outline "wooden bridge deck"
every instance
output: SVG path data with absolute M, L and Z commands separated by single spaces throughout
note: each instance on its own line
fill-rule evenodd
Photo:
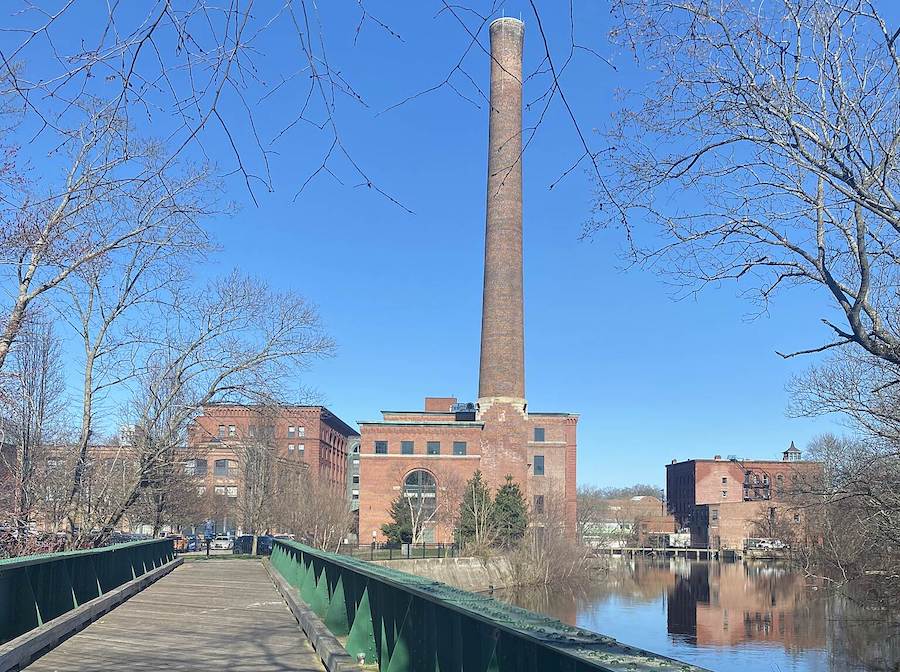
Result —
M 261 564 L 253 560 L 212 560 L 186 563 L 116 608 L 27 667 L 30 672 L 122 670 L 133 672 L 152 670 L 224 670 L 321 671 L 325 669 Z

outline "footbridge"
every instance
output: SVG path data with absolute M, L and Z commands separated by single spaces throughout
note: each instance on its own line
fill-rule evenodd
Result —
M 0 671 L 27 669 L 37 671 L 130 670 L 312 670 L 406 672 L 506 672 L 517 671 L 700 672 L 700 668 L 666 658 L 498 601 L 365 561 L 332 554 L 290 541 L 276 541 L 271 559 L 217 559 L 189 562 L 175 555 L 170 540 L 155 540 L 82 551 L 0 560 Z

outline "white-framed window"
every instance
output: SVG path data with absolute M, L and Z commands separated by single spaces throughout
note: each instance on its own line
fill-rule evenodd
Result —
M 305 444 L 301 444 L 303 443 L 299 444 L 298 445 L 298 451 L 301 453 L 305 453 Z
M 297 426 L 297 436 L 300 437 L 305 437 L 305 427 L 301 426 Z
M 289 452 L 293 452 L 295 449 L 295 448 L 294 444 L 288 444 L 288 450 Z
M 228 437 L 232 437 L 236 436 L 236 429 L 235 425 L 229 425 L 228 428 Z
M 238 494 L 238 490 L 237 486 L 227 486 L 227 496 L 230 498 L 236 498 Z
M 215 486 L 214 491 L 215 495 L 224 495 L 226 494 L 226 490 L 225 486 Z
M 288 436 L 292 438 L 296 436 L 296 427 L 292 425 L 291 424 L 288 428 L 287 432 Z

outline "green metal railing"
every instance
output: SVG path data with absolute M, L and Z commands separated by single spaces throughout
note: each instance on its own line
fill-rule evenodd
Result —
M 459 672 L 556 671 L 579 672 L 591 670 L 678 671 L 692 672 L 701 669 L 621 644 L 614 639 L 566 625 L 541 615 L 496 601 L 484 595 L 470 593 L 434 581 L 345 556 L 325 552 L 291 541 L 275 540 L 271 564 L 342 643 L 353 658 L 363 654 L 367 664 L 377 664 L 381 672 Z
M 0 560 L 0 645 L 33 629 L 154 569 L 174 560 L 173 542 L 171 538 L 127 543 L 101 548 L 68 552 L 36 555 Z

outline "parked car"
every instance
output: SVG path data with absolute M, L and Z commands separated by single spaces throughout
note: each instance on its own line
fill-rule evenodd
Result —
M 238 554 L 248 554 L 252 553 L 253 535 L 243 535 L 238 537 L 234 540 L 233 553 Z M 271 555 L 273 546 L 273 537 L 268 535 L 261 535 L 257 537 L 257 555 Z
M 214 537 L 211 543 L 211 550 L 228 550 L 232 549 L 233 545 L 233 538 L 223 535 L 218 535 Z

